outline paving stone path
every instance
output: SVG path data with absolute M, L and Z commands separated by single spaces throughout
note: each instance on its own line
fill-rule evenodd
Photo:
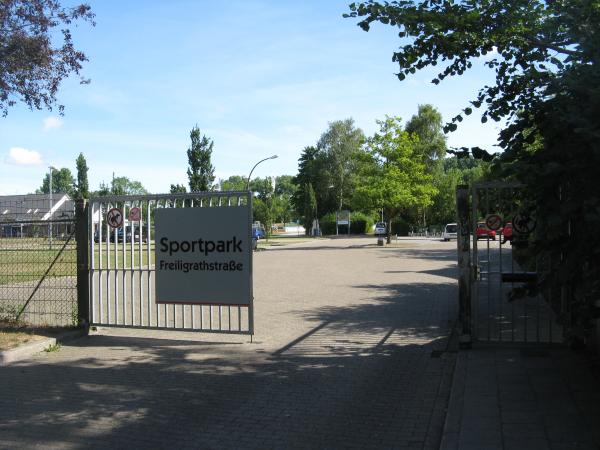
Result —
M 321 240 L 258 252 L 254 255 L 254 276 L 256 331 L 252 344 L 245 336 L 173 333 L 132 330 L 104 330 L 66 345 L 56 352 L 44 353 L 0 369 L 0 448 L 216 448 L 311 448 L 393 448 L 438 449 L 442 434 L 456 354 L 448 351 L 450 333 L 456 316 L 456 244 L 423 239 L 399 241 L 397 248 L 377 247 L 373 238 Z

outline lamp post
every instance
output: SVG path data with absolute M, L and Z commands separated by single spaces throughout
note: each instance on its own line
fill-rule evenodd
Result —
M 248 177 L 246 190 L 249 190 L 249 188 L 251 176 L 255 168 L 261 163 L 267 160 L 274 159 L 278 158 L 278 155 L 272 155 L 272 156 L 265 158 L 257 162 L 252 168 Z
M 49 166 L 49 212 L 48 216 L 49 226 L 49 248 L 52 249 L 52 223 L 51 219 L 52 215 L 53 199 L 53 188 L 52 184 L 53 176 L 53 170 L 56 169 L 52 166 Z

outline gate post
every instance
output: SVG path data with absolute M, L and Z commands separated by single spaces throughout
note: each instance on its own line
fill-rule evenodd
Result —
M 87 328 L 90 322 L 89 313 L 89 256 L 88 252 L 89 246 L 89 216 L 88 211 L 89 205 L 86 199 L 78 199 L 76 202 L 76 231 L 75 233 L 77 253 L 77 296 L 78 318 L 79 326 Z
M 471 263 L 470 240 L 469 201 L 469 187 L 464 185 L 459 185 L 456 189 L 456 201 L 458 221 L 457 246 L 459 274 L 459 311 L 460 333 L 460 346 L 468 348 L 471 346 L 472 338 L 471 295 Z

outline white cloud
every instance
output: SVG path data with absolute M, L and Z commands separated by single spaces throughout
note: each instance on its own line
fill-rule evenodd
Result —
M 60 118 L 51 116 L 52 117 L 48 117 L 43 120 L 43 131 L 47 132 L 53 129 L 57 129 L 61 127 L 63 124 L 62 120 Z
M 42 164 L 42 159 L 40 154 L 36 151 L 18 147 L 14 147 L 9 150 L 9 154 L 7 158 L 6 157 L 6 162 L 10 164 L 21 165 L 38 165 Z

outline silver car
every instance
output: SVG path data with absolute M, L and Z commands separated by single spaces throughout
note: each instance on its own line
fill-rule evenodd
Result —
M 377 236 L 386 235 L 387 231 L 386 228 L 386 222 L 377 222 L 375 226 L 374 234 Z
M 444 231 L 442 236 L 444 241 L 448 241 L 451 239 L 457 239 L 457 233 L 458 227 L 457 223 L 450 223 L 445 226 Z

